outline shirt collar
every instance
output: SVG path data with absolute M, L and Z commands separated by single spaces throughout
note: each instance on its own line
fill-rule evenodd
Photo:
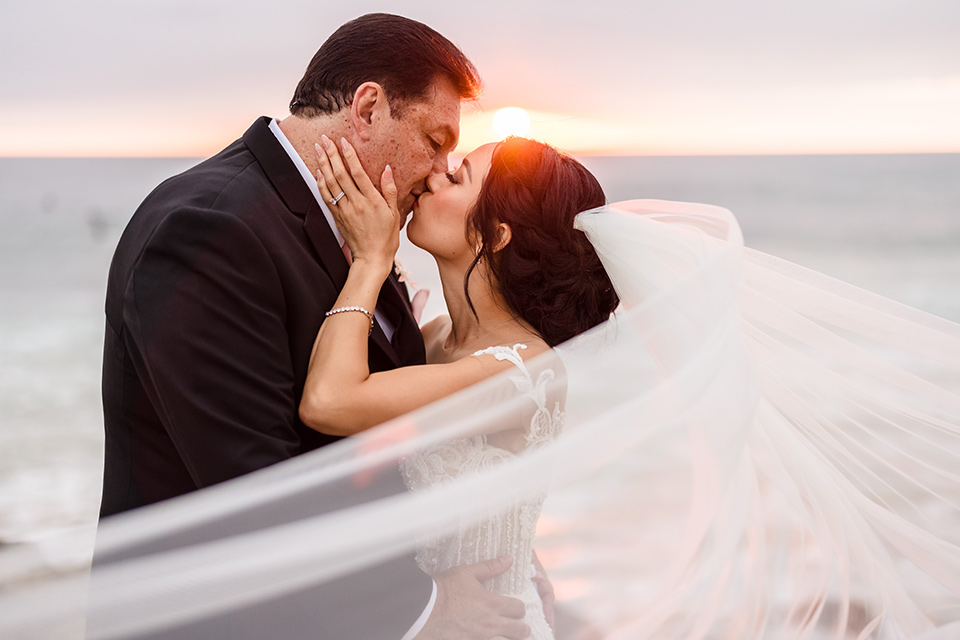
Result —
M 317 201 L 339 245 L 343 247 L 344 239 L 337 226 L 330 210 L 320 194 L 316 179 L 310 172 L 305 163 L 280 128 L 277 119 L 271 119 L 268 126 L 288 155 L 300 173 L 311 192 Z

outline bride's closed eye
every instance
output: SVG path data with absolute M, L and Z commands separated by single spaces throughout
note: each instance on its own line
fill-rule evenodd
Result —
M 453 184 L 459 184 L 459 181 L 455 178 L 454 173 L 450 172 L 446 172 L 448 173 L 445 173 L 446 178 Z

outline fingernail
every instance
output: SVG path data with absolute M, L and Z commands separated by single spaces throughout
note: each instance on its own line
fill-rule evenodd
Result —
M 315 143 L 315 149 L 318 154 L 319 155 L 323 153 L 323 151 L 319 143 Z
M 324 134 L 321 135 L 321 140 L 324 146 L 325 147 L 329 147 L 331 143 L 328 137 Z
M 392 173 L 392 169 L 390 165 L 388 163 L 385 167 L 385 171 L 386 170 Z
M 345 137 L 342 137 L 341 140 L 341 147 L 345 150 L 348 145 L 348 143 Z

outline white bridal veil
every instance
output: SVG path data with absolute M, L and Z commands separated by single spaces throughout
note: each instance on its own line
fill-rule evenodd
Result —
M 729 211 L 706 205 L 635 200 L 580 214 L 576 224 L 593 241 L 624 303 L 613 320 L 559 348 L 536 365 L 555 370 L 553 393 L 567 392 L 566 425 L 558 439 L 509 458 L 502 464 L 423 491 L 362 492 L 412 453 L 447 439 L 494 432 L 532 409 L 506 374 L 335 445 L 204 491 L 114 517 L 98 528 L 95 569 L 89 570 L 93 533 L 87 531 L 0 553 L 0 638 L 166 638 L 207 623 L 210 637 L 300 637 L 298 614 L 312 589 L 349 583 L 352 595 L 341 606 L 386 616 L 383 562 L 412 553 L 417 545 L 535 496 L 547 495 L 535 545 L 558 594 L 557 638 L 960 638 L 960 326 L 743 247 L 739 228 Z M 230 626 L 231 615 L 257 610 L 255 626 Z

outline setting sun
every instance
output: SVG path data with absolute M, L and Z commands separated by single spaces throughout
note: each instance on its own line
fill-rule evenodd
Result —
M 508 107 L 499 109 L 494 117 L 493 124 L 494 130 L 499 137 L 504 138 L 512 135 L 519 136 L 525 136 L 529 131 L 531 122 L 528 114 L 524 109 L 516 107 Z

